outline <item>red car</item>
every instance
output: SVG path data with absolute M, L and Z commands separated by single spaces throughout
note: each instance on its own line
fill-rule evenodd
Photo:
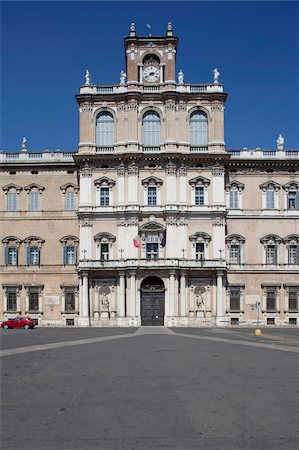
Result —
M 32 320 L 32 319 L 25 317 L 15 317 L 17 318 L 9 319 L 1 323 L 1 328 L 8 329 L 12 328 L 16 328 L 33 329 L 35 325 L 35 324 Z

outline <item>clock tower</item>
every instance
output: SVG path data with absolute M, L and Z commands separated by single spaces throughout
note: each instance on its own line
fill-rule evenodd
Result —
M 175 73 L 176 53 L 178 42 L 178 38 L 173 35 L 172 25 L 169 21 L 167 29 L 166 36 L 159 37 L 147 36 L 136 36 L 135 24 L 131 23 L 130 34 L 125 39 L 126 62 L 127 82 L 128 86 L 141 85 L 139 84 L 150 85 L 164 85 L 175 84 Z

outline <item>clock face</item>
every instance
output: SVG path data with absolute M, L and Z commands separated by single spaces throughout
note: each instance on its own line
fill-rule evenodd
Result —
M 160 73 L 158 68 L 154 66 L 149 66 L 145 68 L 143 74 L 144 79 L 148 82 L 155 82 L 159 79 Z

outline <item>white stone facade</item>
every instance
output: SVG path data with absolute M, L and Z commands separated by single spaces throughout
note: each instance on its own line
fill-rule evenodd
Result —
M 201 327 L 206 326 L 256 325 L 258 317 L 261 324 L 283 326 L 296 325 L 298 320 L 299 272 L 299 203 L 298 150 L 226 151 L 224 136 L 224 104 L 227 96 L 220 82 L 203 85 L 190 85 L 176 81 L 176 60 L 177 40 L 170 29 L 165 37 L 138 37 L 133 29 L 125 40 L 127 75 L 118 86 L 95 86 L 90 81 L 80 88 L 77 98 L 80 116 L 80 139 L 78 152 L 65 154 L 56 152 L 0 154 L 1 182 L 1 261 L 0 270 L 2 293 L 0 319 L 27 312 L 42 326 L 63 326 L 67 325 L 100 327 L 153 325 Z

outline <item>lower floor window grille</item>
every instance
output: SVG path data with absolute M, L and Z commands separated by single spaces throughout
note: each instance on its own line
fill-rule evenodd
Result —
M 16 292 L 8 292 L 7 295 L 7 311 L 16 311 L 17 307 L 17 299 Z
M 29 311 L 38 311 L 39 302 L 38 293 L 39 292 L 30 292 L 29 295 Z
M 74 319 L 66 319 L 66 325 L 69 326 L 74 326 Z
M 230 293 L 230 311 L 240 311 L 240 290 L 238 289 L 232 289 Z
M 269 290 L 267 291 L 266 306 L 266 310 L 269 311 L 276 311 L 276 291 L 274 290 Z
M 75 296 L 74 292 L 67 292 L 65 295 L 65 310 L 68 311 L 74 311 L 75 309 Z
M 231 325 L 239 325 L 239 318 L 231 318 L 231 322 L 230 320 Z
M 275 325 L 275 318 L 267 318 L 267 325 Z
M 298 309 L 298 291 L 296 290 L 290 290 L 289 295 L 289 311 L 297 311 Z
M 297 325 L 297 318 L 289 318 L 289 324 L 292 325 Z

